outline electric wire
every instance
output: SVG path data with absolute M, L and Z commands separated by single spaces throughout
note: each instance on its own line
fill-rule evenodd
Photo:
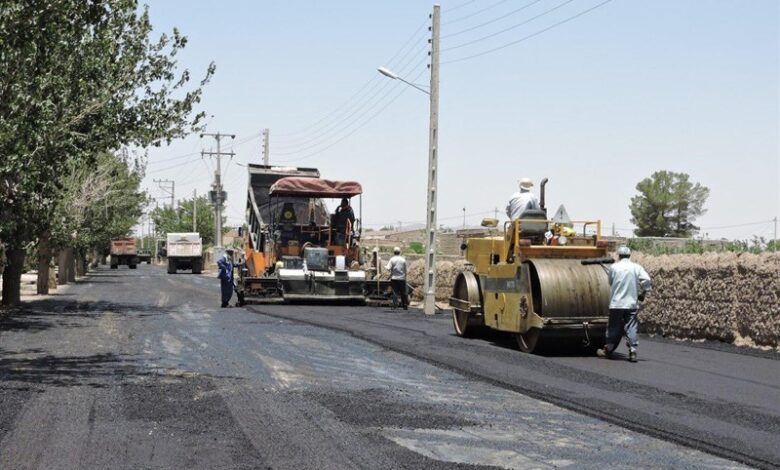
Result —
M 489 54 L 517 44 L 533 38 L 562 25 L 585 15 L 611 2 L 613 0 L 605 0 L 598 4 L 577 14 L 555 23 L 549 26 L 519 39 L 494 48 L 489 49 L 478 53 L 442 62 L 442 65 L 460 62 L 468 60 Z
M 357 98 L 362 95 L 365 90 L 382 78 L 377 73 L 373 73 L 372 78 L 367 81 L 354 93 L 345 101 L 313 123 L 305 127 L 293 132 L 277 134 L 277 137 L 289 137 L 307 133 L 313 129 L 317 128 L 324 122 L 338 115 L 350 104 L 354 101 L 359 101 Z M 399 60 L 402 61 L 411 52 L 406 50 L 416 42 L 419 38 L 420 34 L 429 21 L 427 18 L 415 30 L 403 44 L 386 63 L 388 66 L 406 51 L 406 54 Z
M 462 3 L 451 8 L 446 9 L 445 11 L 448 12 L 456 11 L 475 2 L 475 0 L 469 0 L 467 1 Z
M 376 90 L 366 102 L 361 106 L 354 109 L 347 115 L 327 128 L 294 146 L 280 146 L 283 150 L 273 152 L 277 156 L 289 156 L 310 150 L 324 142 L 327 142 L 334 134 L 338 134 L 348 129 L 357 120 L 362 116 L 368 113 L 374 108 L 381 105 L 382 101 L 391 93 L 391 89 L 399 84 L 391 80 L 386 80 L 386 83 Z M 427 60 L 427 56 L 423 56 L 423 61 L 419 61 L 412 66 L 411 62 L 416 56 L 412 56 L 408 62 L 399 70 L 399 74 L 404 74 L 414 71 L 420 66 L 422 62 Z
M 444 22 L 442 22 L 442 26 L 445 26 L 454 23 L 469 19 L 479 14 L 489 10 L 495 7 L 507 2 L 509 0 L 500 0 L 486 7 L 471 13 L 467 15 Z
M 472 45 L 486 40 L 516 29 L 557 10 L 575 1 L 576 0 L 565 0 L 565 1 L 526 20 L 503 29 L 498 31 L 476 39 L 470 40 L 466 42 L 445 48 L 440 49 L 442 53 L 449 51 L 458 49 Z
M 350 132 L 323 148 L 319 149 L 316 151 L 297 158 L 280 161 L 284 163 L 295 162 L 310 158 L 319 154 L 331 148 L 351 136 L 371 122 L 386 109 L 391 105 L 402 95 L 409 90 L 409 87 L 403 86 L 398 94 L 397 94 L 388 102 L 362 123 Z M 419 79 L 427 70 L 426 66 L 413 80 Z
M 535 0 L 521 7 L 511 11 L 505 14 L 495 18 L 474 26 L 461 30 L 441 36 L 441 39 L 449 38 L 482 28 L 486 26 L 497 22 L 515 14 L 521 12 L 542 1 L 543 0 Z

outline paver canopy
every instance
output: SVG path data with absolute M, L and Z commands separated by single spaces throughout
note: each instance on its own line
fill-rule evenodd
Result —
M 352 181 L 339 181 L 307 177 L 285 177 L 276 181 L 270 188 L 270 194 L 276 196 L 296 196 L 307 197 L 334 198 L 351 197 L 362 194 L 362 187 L 358 182 Z

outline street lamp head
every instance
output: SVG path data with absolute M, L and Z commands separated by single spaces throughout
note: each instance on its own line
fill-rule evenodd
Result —
M 398 75 L 393 72 L 385 67 L 379 67 L 377 70 L 383 75 L 390 78 L 395 80 L 399 78 Z

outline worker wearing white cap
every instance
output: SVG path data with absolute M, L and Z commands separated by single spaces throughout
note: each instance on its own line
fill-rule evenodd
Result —
M 394 255 L 386 265 L 386 269 L 390 271 L 391 275 L 391 284 L 393 292 L 393 308 L 397 307 L 399 299 L 404 310 L 408 310 L 408 292 L 406 280 L 407 268 L 407 263 L 404 257 L 402 256 L 400 247 L 394 247 Z
M 520 219 L 525 211 L 531 209 L 540 209 L 539 203 L 536 197 L 531 191 L 534 183 L 528 178 L 522 178 L 519 182 L 519 191 L 513 194 L 506 208 L 506 213 L 510 220 Z
M 652 285 L 650 277 L 643 267 L 636 263 L 630 261 L 631 251 L 627 246 L 620 246 L 617 251 L 619 261 L 611 266 L 608 276 L 611 291 L 609 309 L 609 319 L 606 343 L 603 349 L 598 349 L 597 354 L 601 357 L 610 358 L 619 344 L 622 337 L 626 335 L 629 352 L 629 361 L 637 363 L 637 339 L 638 321 L 637 314 L 640 301 L 644 300 L 645 294 L 651 290 Z

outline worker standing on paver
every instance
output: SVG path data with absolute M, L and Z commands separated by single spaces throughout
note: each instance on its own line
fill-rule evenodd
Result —
M 218 261 L 218 278 L 220 279 L 221 289 L 221 308 L 229 307 L 229 303 L 232 297 L 234 288 L 233 279 L 233 263 L 232 261 L 233 249 L 227 249 L 222 257 Z
M 386 269 L 390 271 L 391 275 L 391 285 L 393 292 L 393 308 L 398 307 L 398 299 L 400 298 L 402 306 L 404 310 L 408 310 L 408 296 L 406 280 L 407 268 L 407 263 L 404 257 L 402 256 L 400 247 L 394 247 L 394 256 L 392 256 L 386 266 Z
M 528 178 L 522 178 L 519 182 L 519 191 L 513 194 L 506 208 L 507 217 L 511 220 L 515 220 L 520 219 L 526 210 L 540 209 L 539 203 L 536 197 L 531 191 L 534 183 Z
M 608 276 L 611 292 L 609 308 L 609 319 L 606 343 L 603 349 L 596 351 L 599 357 L 611 358 L 623 335 L 626 335 L 630 362 L 637 362 L 637 342 L 638 320 L 637 316 L 639 303 L 651 289 L 652 285 L 650 277 L 643 267 L 636 263 L 630 261 L 631 251 L 627 246 L 621 246 L 617 251 L 619 261 L 613 264 L 609 271 Z

